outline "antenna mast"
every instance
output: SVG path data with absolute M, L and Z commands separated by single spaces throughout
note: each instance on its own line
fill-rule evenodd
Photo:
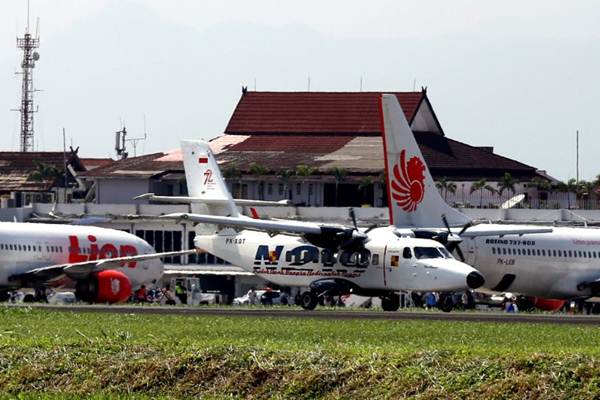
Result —
M 17 37 L 17 47 L 23 50 L 23 58 L 21 63 L 22 85 L 22 95 L 20 108 L 15 110 L 20 112 L 21 116 L 20 145 L 20 152 L 27 152 L 34 151 L 34 114 L 38 109 L 34 110 L 33 97 L 35 90 L 33 86 L 33 69 L 35 66 L 35 62 L 39 60 L 39 53 L 33 50 L 39 47 L 39 34 L 36 27 L 36 34 L 35 38 L 30 32 L 29 19 L 29 0 L 27 6 L 27 22 L 26 31 L 23 37 Z

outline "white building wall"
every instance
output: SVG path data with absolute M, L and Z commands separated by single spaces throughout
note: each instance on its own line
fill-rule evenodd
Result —
M 149 180 L 145 179 L 96 179 L 97 186 L 96 189 L 96 203 L 107 203 L 111 204 L 132 203 L 141 203 L 147 201 L 132 201 L 133 197 L 149 192 Z

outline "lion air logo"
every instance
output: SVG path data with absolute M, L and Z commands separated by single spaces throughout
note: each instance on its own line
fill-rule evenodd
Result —
M 120 281 L 117 279 L 111 279 L 110 283 L 111 285 L 111 290 L 114 295 L 118 294 L 120 292 L 121 288 Z
M 423 161 L 419 158 L 414 156 L 406 163 L 406 151 L 402 150 L 400 154 L 400 163 L 395 165 L 393 169 L 393 178 L 391 181 L 392 193 L 392 197 L 403 210 L 409 212 L 415 211 L 418 205 L 423 200 L 425 188 L 424 183 L 425 178 L 424 175 L 425 166 Z

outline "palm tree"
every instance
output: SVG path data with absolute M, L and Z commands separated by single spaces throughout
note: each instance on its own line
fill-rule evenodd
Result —
M 286 168 L 282 169 L 278 172 L 278 176 L 284 187 L 284 191 L 286 198 L 291 199 L 291 194 L 289 190 L 289 181 L 291 177 L 295 174 L 295 171 L 291 169 L 284 169 Z
M 310 166 L 302 164 L 296 166 L 295 175 L 301 177 L 302 184 L 306 183 L 305 182 L 305 178 L 316 173 L 317 169 L 317 168 Z M 310 193 L 309 191 L 308 201 L 308 205 L 310 205 Z
M 231 164 L 223 169 L 223 175 L 224 179 L 232 181 L 232 189 L 235 188 L 235 184 L 237 183 L 237 195 L 235 192 L 234 195 L 237 198 L 241 198 L 241 185 L 240 183 L 241 173 L 239 169 L 236 164 Z
M 269 169 L 260 163 L 254 162 L 249 165 L 249 173 L 253 175 L 262 176 L 267 175 L 269 171 Z M 260 180 L 262 181 L 259 181 L 257 186 L 258 194 L 258 198 L 262 200 L 263 198 L 264 200 L 264 180 Z
M 362 192 L 363 204 L 370 204 L 370 201 L 366 199 L 367 191 L 368 187 L 373 185 L 373 182 L 371 177 L 367 176 L 361 178 L 360 183 L 359 181 L 358 189 Z
M 329 170 L 329 174 L 333 175 L 335 180 L 335 206 L 338 206 L 338 193 L 339 185 L 345 178 L 347 174 L 347 172 L 344 168 L 334 167 Z
M 470 190 L 470 194 L 474 194 L 473 193 L 478 190 L 480 191 L 480 208 L 482 208 L 483 196 L 483 191 L 486 190 L 491 193 L 494 194 L 496 191 L 496 189 L 489 185 L 484 177 L 478 181 L 474 182 L 471 186 Z
M 582 198 L 583 199 L 588 200 L 590 195 L 590 194 L 594 192 L 595 187 L 594 183 L 589 181 L 582 180 L 577 184 L 576 195 L 577 197 L 579 202 L 581 203 Z M 589 208 L 584 205 L 583 209 L 584 208 Z M 578 205 L 581 209 L 581 204 Z
M 506 190 L 510 192 L 510 194 L 514 195 L 515 191 L 515 186 L 517 182 L 517 181 L 510 173 L 506 172 L 500 180 L 498 184 L 499 192 L 500 196 L 502 196 L 503 192 Z
M 435 184 L 437 189 L 440 190 L 440 194 L 443 196 L 445 201 L 447 200 L 447 196 L 448 192 L 455 194 L 457 189 L 457 185 L 453 182 L 449 182 L 446 177 L 443 177 L 437 180 Z

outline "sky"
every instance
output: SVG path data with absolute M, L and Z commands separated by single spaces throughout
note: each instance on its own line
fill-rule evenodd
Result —
M 87 0 L 30 0 L 30 29 L 34 31 L 39 16 L 40 58 L 34 71 L 35 103 L 40 108 L 35 117 L 35 145 L 38 150 L 62 150 L 62 128 L 66 131 L 67 145 L 80 146 L 81 156 L 114 157 L 114 133 L 125 123 L 130 137 L 143 137 L 145 124 L 148 140 L 138 143 L 137 154 L 176 149 L 181 138 L 212 138 L 222 133 L 241 94 L 241 89 L 304 91 L 309 83 L 312 91 L 359 91 L 361 79 L 364 91 L 409 91 L 424 85 L 447 137 L 473 145 L 494 146 L 495 152 L 547 171 L 562 180 L 576 175 L 575 131 L 580 130 L 580 178 L 593 179 L 600 171 L 596 155 L 600 150 L 600 122 L 596 116 L 600 98 L 600 23 L 600 1 L 519 1 L 487 2 L 467 0 L 447 1 L 307 1 Z M 0 7 L 0 107 L 1 150 L 19 150 L 19 114 L 10 110 L 17 107 L 20 99 L 19 52 L 15 45 L 15 36 L 22 35 L 28 22 L 26 0 L 4 0 Z

